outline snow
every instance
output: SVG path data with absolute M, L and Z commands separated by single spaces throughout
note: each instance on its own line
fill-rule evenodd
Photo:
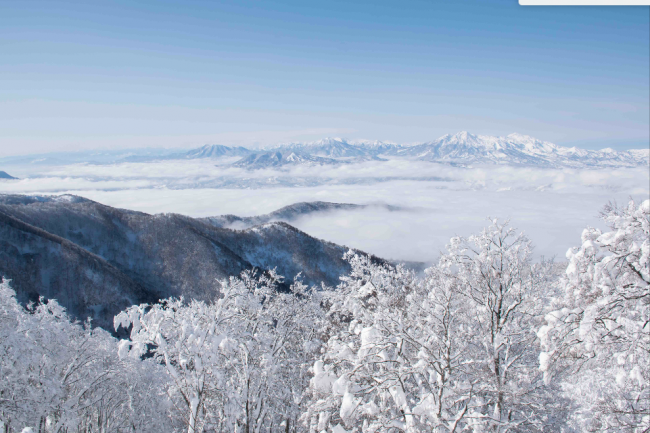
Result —
M 340 410 L 340 416 L 344 421 L 349 420 L 359 404 L 360 399 L 356 399 L 352 393 L 346 391 L 342 398 Z
M 352 430 L 347 430 L 339 424 L 335 424 L 331 429 L 332 433 L 351 433 L 354 431 Z
M 539 367 L 540 371 L 545 372 L 548 370 L 549 366 L 550 357 L 548 353 L 546 352 L 541 352 L 539 356 Z M 537 334 L 540 336 L 540 340 L 544 338 L 546 334 L 545 332 L 541 332 L 541 334 Z
M 334 382 L 337 381 L 337 377 L 327 371 L 325 371 L 323 361 L 317 360 L 314 364 L 313 368 L 314 372 L 314 376 L 312 380 L 314 387 L 320 391 L 325 393 L 330 391 Z

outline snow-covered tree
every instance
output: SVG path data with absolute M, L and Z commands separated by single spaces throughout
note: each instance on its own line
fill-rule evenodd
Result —
M 542 320 L 545 303 L 553 276 L 553 268 L 549 262 L 534 263 L 532 259 L 532 244 L 527 237 L 505 223 L 492 220 L 491 225 L 478 234 L 468 238 L 454 237 L 448 246 L 448 253 L 442 256 L 440 265 L 448 277 L 454 280 L 465 303 L 467 324 L 473 332 L 466 361 L 471 362 L 475 396 L 469 416 L 474 431 L 537 431 L 556 423 L 562 415 L 550 391 L 542 382 L 537 363 L 540 348 L 535 333 Z
M 182 299 L 170 299 L 158 304 L 133 306 L 115 317 L 115 327 L 131 327 L 130 340 L 123 340 L 120 344 L 119 353 L 122 358 L 130 357 L 139 358 L 152 351 L 156 360 L 164 365 L 173 383 L 172 398 L 189 433 L 197 433 L 202 431 L 206 423 L 217 421 L 208 418 L 224 414 L 225 409 L 224 404 L 224 394 L 228 385 L 225 372 L 231 368 L 236 343 L 226 334 L 229 329 L 228 322 L 235 313 L 232 307 L 235 303 L 248 301 L 241 293 L 226 289 L 224 297 L 213 304 L 195 301 L 185 304 Z M 218 421 L 223 421 L 222 415 Z
M 545 262 L 534 264 L 531 257 L 532 246 L 527 238 L 495 220 L 481 234 L 467 238 L 453 238 L 438 265 L 427 270 L 423 280 L 403 268 L 373 263 L 370 258 L 349 253 L 352 272 L 336 290 L 324 295 L 329 302 L 328 313 L 332 330 L 324 355 L 314 365 L 311 387 L 314 403 L 303 419 L 312 430 L 360 428 L 364 431 L 435 431 L 440 432 L 477 431 L 543 431 L 549 424 L 557 424 L 562 415 L 549 388 L 544 385 L 538 365 L 539 346 L 535 332 L 543 317 L 544 299 L 553 268 Z
M 56 301 L 42 301 L 25 309 L 16 302 L 15 294 L 6 280 L 0 283 L 0 418 L 5 431 L 20 431 L 27 427 L 41 433 L 80 430 L 89 432 L 130 431 L 140 425 L 139 431 L 154 431 L 162 426 L 158 408 L 144 406 L 135 400 L 147 396 L 151 404 L 159 405 L 165 400 L 158 397 L 158 389 L 165 389 L 165 378 L 158 373 L 157 365 L 121 362 L 117 356 L 117 341 L 104 330 L 71 322 L 64 310 Z
M 246 398 L 242 410 L 245 416 L 243 426 L 245 431 L 296 431 L 298 420 L 306 400 L 304 394 L 310 378 L 308 371 L 321 347 L 320 332 L 322 325 L 322 313 L 319 294 L 296 280 L 288 293 L 278 291 L 275 287 L 264 291 L 260 309 L 249 312 L 244 323 L 238 328 L 248 331 L 239 338 L 245 342 L 246 349 L 242 352 L 243 366 L 239 375 L 241 387 Z
M 394 267 L 373 263 L 370 258 L 349 252 L 348 257 L 352 266 L 352 272 L 335 291 L 328 294 L 330 321 L 340 329 L 329 338 L 325 356 L 314 364 L 314 376 L 311 386 L 315 402 L 304 418 L 314 432 L 330 427 L 333 431 L 356 427 L 368 432 L 393 431 L 458 431 L 472 395 L 472 384 L 467 382 L 463 364 L 464 331 L 455 313 L 459 308 L 459 299 L 450 287 L 436 284 L 440 275 L 430 269 L 425 283 L 417 280 L 413 273 L 400 266 Z
M 574 416 L 577 429 L 588 431 L 617 431 L 646 432 L 650 429 L 650 201 L 646 200 L 638 206 L 632 200 L 625 208 L 607 205 L 601 215 L 611 230 L 603 232 L 595 228 L 586 228 L 582 234 L 582 247 L 570 249 L 567 253 L 569 264 L 560 285 L 563 292 L 554 303 L 556 309 L 546 316 L 546 323 L 538 332 L 545 350 L 540 357 L 540 367 L 549 380 L 560 381 L 566 392 L 580 405 Z
M 35 348 L 20 330 L 24 326 L 25 313 L 15 299 L 15 293 L 10 287 L 8 281 L 4 280 L 0 285 L 0 423 L 0 427 L 7 431 L 14 426 L 23 426 L 30 422 L 29 413 L 33 414 L 39 408 L 39 399 L 34 399 L 31 394 L 30 381 L 38 378 L 31 372 L 30 366 Z
M 115 328 L 132 326 L 130 339 L 121 342 L 121 355 L 139 358 L 149 352 L 165 367 L 174 384 L 172 398 L 177 404 L 188 433 L 196 433 L 207 430 L 251 432 L 289 430 L 295 425 L 303 398 L 302 393 L 306 384 L 306 372 L 318 346 L 317 331 L 319 324 L 318 304 L 313 294 L 306 293 L 302 284 L 293 284 L 291 293 L 280 293 L 277 289 L 278 276 L 272 271 L 258 276 L 248 271 L 238 278 L 222 282 L 222 298 L 210 303 L 169 299 L 159 304 L 134 306 L 115 317 Z

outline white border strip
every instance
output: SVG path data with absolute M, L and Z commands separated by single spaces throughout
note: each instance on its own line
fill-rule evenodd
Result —
M 519 0 L 519 4 L 523 6 L 650 6 L 650 0 Z

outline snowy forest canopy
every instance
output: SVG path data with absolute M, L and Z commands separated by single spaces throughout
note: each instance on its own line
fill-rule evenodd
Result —
M 380 264 L 350 251 L 346 256 L 353 269 L 336 288 L 308 287 L 296 278 L 289 291 L 276 290 L 282 277 L 271 271 L 261 274 L 247 272 L 222 283 L 221 297 L 213 302 L 169 298 L 159 304 L 133 306 L 114 317 L 119 340 L 103 329 L 73 322 L 54 299 L 23 307 L 17 302 L 9 280 L 0 283 L 0 425 L 3 432 L 329 432 L 509 432 L 650 431 L 650 201 L 619 208 L 608 204 L 601 213 L 610 230 L 584 229 L 580 246 L 567 251 L 568 264 L 533 260 L 531 242 L 507 223 L 495 220 L 478 235 L 452 238 L 440 260 L 421 277 L 402 267 Z

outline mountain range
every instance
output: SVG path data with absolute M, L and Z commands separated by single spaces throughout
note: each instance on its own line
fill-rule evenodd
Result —
M 464 131 L 453 135 L 446 135 L 434 141 L 409 146 L 375 141 L 348 141 L 338 138 L 330 138 L 308 143 L 290 143 L 267 149 L 251 151 L 240 160 L 233 163 L 234 166 L 255 169 L 301 164 L 318 165 L 351 163 L 372 160 L 381 161 L 387 158 L 394 157 L 448 164 L 459 166 L 467 166 L 479 164 L 524 166 L 554 168 L 568 167 L 579 168 L 630 167 L 648 165 L 650 149 L 636 149 L 624 151 L 616 151 L 612 149 L 590 150 L 563 147 L 528 136 L 519 134 L 512 134 L 502 137 L 474 135 Z M 225 155 L 232 156 L 244 154 L 243 148 L 228 148 L 224 146 L 215 146 L 213 151 L 209 146 L 204 146 L 199 153 L 196 149 L 187 153 L 186 157 L 199 154 L 220 156 Z
M 512 134 L 500 137 L 472 134 L 464 131 L 453 135 L 445 135 L 433 141 L 410 145 L 405 145 L 379 141 L 359 140 L 350 141 L 340 138 L 328 138 L 312 142 L 288 143 L 260 149 L 219 145 L 207 145 L 187 151 L 168 149 L 137 149 L 129 151 L 81 152 L 0 158 L 0 163 L 11 164 L 60 164 L 85 162 L 96 164 L 131 162 L 145 162 L 165 160 L 193 160 L 202 159 L 226 161 L 226 165 L 249 169 L 278 168 L 297 165 L 319 166 L 369 161 L 381 161 L 391 158 L 401 158 L 461 166 L 484 165 L 509 165 L 529 167 L 562 168 L 605 168 L 647 166 L 649 162 L 650 149 L 637 149 L 618 151 L 611 149 L 591 150 L 564 147 L 521 134 Z
M 198 219 L 176 214 L 149 214 L 110 207 L 73 195 L 48 196 L 0 195 L 0 276 L 10 279 L 22 302 L 37 301 L 40 296 L 57 299 L 75 317 L 82 320 L 91 316 L 96 325 L 110 328 L 114 314 L 131 305 L 174 296 L 189 299 L 212 299 L 219 295 L 220 281 L 243 271 L 257 269 L 261 272 L 274 268 L 287 279 L 280 288 L 285 287 L 299 274 L 304 283 L 315 286 L 339 284 L 339 276 L 350 271 L 349 264 L 342 258 L 348 247 L 317 239 L 282 221 L 268 222 L 241 230 L 234 230 L 220 226 L 218 217 Z M 324 211 L 346 205 L 319 202 L 312 205 L 305 203 L 285 208 L 274 215 L 275 219 L 290 219 L 306 212 Z M 262 216 L 257 221 L 269 220 L 274 217 Z
M 335 164 L 339 162 L 335 159 L 315 156 L 305 152 L 301 152 L 297 153 L 291 150 L 277 150 L 275 151 L 257 153 L 253 153 L 234 163 L 232 166 L 255 169 L 260 168 L 279 167 L 287 165 L 305 164 L 318 165 Z
M 588 150 L 558 146 L 552 143 L 539 140 L 525 135 L 513 134 L 503 137 L 498 137 L 474 135 L 466 132 L 462 132 L 454 135 L 446 135 L 434 141 L 413 146 L 397 151 L 397 155 L 414 157 L 419 160 L 462 164 L 466 163 L 503 164 L 527 166 L 556 167 L 627 167 L 648 164 L 649 149 L 637 149 L 617 152 L 611 149 L 595 150 Z
M 308 154 L 321 157 L 330 158 L 344 158 L 375 157 L 384 154 L 392 154 L 405 147 L 394 143 L 388 143 L 377 141 L 361 140 L 349 141 L 339 138 L 326 138 L 318 141 L 303 143 L 292 143 L 276 146 L 267 150 L 286 152 L 288 151 L 300 154 Z

